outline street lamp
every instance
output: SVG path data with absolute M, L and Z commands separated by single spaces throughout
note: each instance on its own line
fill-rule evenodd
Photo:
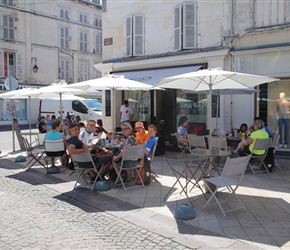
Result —
M 31 59 L 33 64 L 34 61 L 34 64 L 33 69 L 32 67 L 34 73 L 37 73 L 39 69 L 37 65 L 37 57 L 32 57 Z

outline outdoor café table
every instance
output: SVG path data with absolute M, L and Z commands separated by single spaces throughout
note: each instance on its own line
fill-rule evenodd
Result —
M 204 174 L 203 164 L 205 159 L 204 156 L 200 157 L 199 155 L 187 154 L 182 154 L 178 153 L 180 154 L 171 154 L 164 156 L 164 158 L 167 162 L 173 172 L 174 176 L 176 177 L 176 181 L 175 182 L 169 191 L 164 198 L 165 201 L 167 197 L 178 182 L 182 190 L 181 193 L 184 192 L 184 193 L 191 204 L 193 207 L 193 204 L 189 196 L 189 193 L 187 187 L 190 183 L 195 187 L 199 188 L 202 192 L 205 197 L 206 199 L 206 197 L 201 186 L 199 183 L 200 179 L 201 181 L 201 176 L 197 177 L 196 174 L 200 169 L 202 173 L 199 175 L 203 176 Z M 176 162 L 183 163 L 184 167 L 182 169 L 178 169 L 173 166 L 174 161 L 176 164 Z M 193 162 L 197 165 L 197 168 L 193 171 L 192 167 L 191 166 Z M 185 183 L 181 182 L 181 178 L 185 178 Z
M 207 158 L 209 162 L 209 167 L 207 168 L 206 175 L 210 177 L 211 176 L 213 171 L 211 171 L 216 169 L 212 168 L 213 165 L 214 167 L 214 161 L 216 157 L 222 157 L 227 156 L 231 153 L 228 151 L 227 151 L 216 149 L 212 149 L 211 151 L 208 149 L 203 149 L 197 148 L 199 149 L 192 150 L 191 153 L 193 155 L 201 157 L 202 156 L 207 157 Z
M 229 148 L 230 146 L 233 150 L 236 149 L 236 148 L 238 144 L 241 140 L 241 139 L 237 137 L 233 137 L 227 136 L 226 138 L 227 140 L 227 144 Z

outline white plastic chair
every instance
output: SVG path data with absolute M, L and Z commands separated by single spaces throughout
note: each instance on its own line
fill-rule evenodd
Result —
M 137 161 L 139 159 L 143 159 L 144 157 L 146 144 L 142 144 L 140 145 L 132 146 L 128 146 L 123 148 L 124 151 L 122 159 L 120 162 L 114 162 L 113 165 L 115 170 L 117 174 L 117 178 L 114 184 L 114 187 L 118 184 L 119 180 L 125 191 L 127 191 L 125 184 L 121 176 L 122 169 L 124 171 L 131 169 L 131 171 L 135 171 L 137 175 L 136 176 L 134 182 L 135 183 L 138 177 L 140 179 L 141 183 L 141 185 L 135 185 L 128 187 L 127 185 L 127 188 L 139 187 L 141 186 L 145 187 L 145 186 L 141 177 L 140 172 L 143 166 L 138 164 Z
M 98 170 L 94 162 L 91 154 L 90 151 L 84 151 L 84 152 L 77 154 L 71 154 L 70 156 L 75 167 L 74 172 L 78 172 L 79 173 L 76 180 L 74 187 L 74 189 L 76 188 L 80 177 L 87 183 L 88 185 L 89 181 L 87 181 L 85 176 L 85 172 L 89 170 L 93 170 L 96 174 L 97 175 L 93 184 L 91 188 L 92 191 L 94 187 L 94 186 L 97 181 L 97 179 L 102 179 L 100 175 L 99 176 L 99 171 L 101 171 L 101 168 L 98 172 Z
M 209 178 L 203 179 L 205 187 L 209 190 L 211 196 L 205 204 L 202 209 L 204 209 L 208 205 L 218 205 L 224 216 L 226 217 L 226 213 L 232 211 L 242 208 L 245 212 L 245 206 L 237 195 L 236 191 L 241 184 L 247 167 L 251 156 L 247 156 L 235 158 L 227 158 L 222 174 L 220 176 Z M 240 204 L 240 207 L 231 208 L 225 211 L 221 204 L 227 202 L 231 197 L 235 197 Z M 221 194 L 217 195 L 217 193 L 221 191 L 228 190 L 227 194 L 223 192 L 227 197 L 221 201 L 222 196 Z M 214 203 L 210 203 L 213 199 Z

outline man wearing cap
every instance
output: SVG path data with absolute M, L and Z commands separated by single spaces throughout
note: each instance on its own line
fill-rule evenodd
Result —
M 135 123 L 135 131 L 137 132 L 135 136 L 135 138 L 138 144 L 142 144 L 147 142 L 150 138 L 150 134 L 149 136 L 147 129 L 146 131 L 143 124 L 144 123 L 139 121 Z
M 128 100 L 124 100 L 124 102 L 122 106 L 121 104 L 120 111 L 120 122 L 121 124 L 125 122 L 131 123 L 132 120 L 134 115 L 132 108 L 129 105 Z

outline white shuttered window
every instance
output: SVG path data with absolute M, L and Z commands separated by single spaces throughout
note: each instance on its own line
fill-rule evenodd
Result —
M 196 48 L 196 3 L 194 2 L 183 3 L 175 7 L 174 12 L 174 50 L 191 49 Z
M 127 17 L 126 20 L 126 33 L 125 31 L 126 37 L 126 56 L 141 56 L 145 54 L 144 43 L 144 15 L 132 15 L 134 16 Z

